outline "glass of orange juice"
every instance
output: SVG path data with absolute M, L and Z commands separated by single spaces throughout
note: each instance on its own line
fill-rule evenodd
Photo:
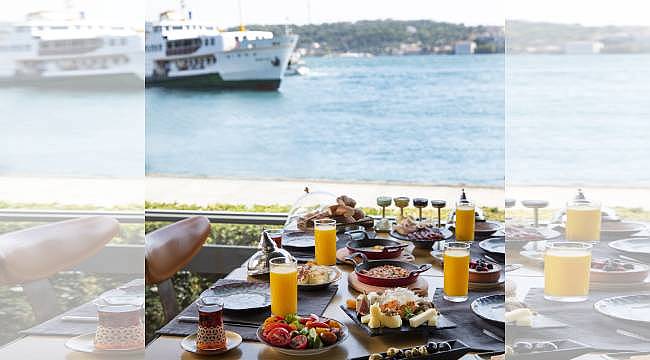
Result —
M 331 219 L 314 220 L 315 250 L 315 262 L 319 265 L 331 266 L 336 264 L 336 243 L 337 239 L 336 234 L 336 221 Z
M 577 200 L 568 203 L 566 213 L 566 241 L 600 241 L 601 225 L 601 204 L 598 202 L 582 200 Z
M 454 302 L 462 302 L 468 300 L 468 282 L 469 278 L 470 248 L 470 244 L 466 242 L 450 242 L 445 244 L 445 248 L 443 258 L 443 269 L 444 293 L 443 297 L 447 300 Z
M 475 221 L 475 205 L 470 201 L 465 200 L 459 202 L 456 204 L 455 219 L 455 236 L 458 241 L 474 241 Z
M 274 258 L 269 261 L 270 267 L 270 281 L 271 303 L 271 314 L 284 316 L 285 314 L 297 313 L 297 263 L 295 259 L 282 257 L 280 258 Z
M 588 300 L 589 288 L 592 244 L 585 242 L 553 242 L 547 244 L 544 259 L 544 296 L 547 300 L 567 302 L 576 302 Z

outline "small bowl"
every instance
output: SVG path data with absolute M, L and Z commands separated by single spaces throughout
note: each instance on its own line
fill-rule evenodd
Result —
M 495 267 L 491 270 L 485 271 L 480 271 L 480 272 L 470 268 L 469 271 L 469 283 L 494 283 L 498 282 L 501 275 L 502 266 L 498 264 L 490 263 Z

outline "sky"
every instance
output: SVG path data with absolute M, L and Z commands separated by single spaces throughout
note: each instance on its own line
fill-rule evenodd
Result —
M 650 25 L 644 0 L 185 0 L 186 8 L 192 11 L 194 19 L 208 21 L 222 27 L 239 25 L 239 3 L 241 3 L 243 21 L 247 24 L 279 24 L 288 23 L 297 24 L 393 18 L 402 20 L 426 19 L 473 25 L 503 25 L 505 18 L 511 19 L 568 23 L 579 23 L 585 25 Z M 28 11 L 63 8 L 67 2 L 84 10 L 88 18 L 103 22 L 115 22 L 142 25 L 142 19 L 156 20 L 161 11 L 180 8 L 180 0 L 23 0 L 12 2 L 11 6 L 5 7 L 0 15 L 0 20 L 21 20 Z

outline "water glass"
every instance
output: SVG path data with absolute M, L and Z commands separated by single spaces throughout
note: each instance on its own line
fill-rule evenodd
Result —
M 547 300 L 565 302 L 576 302 L 588 300 L 591 263 L 591 253 L 593 244 L 585 242 L 552 242 L 547 244 L 544 257 L 544 296 Z

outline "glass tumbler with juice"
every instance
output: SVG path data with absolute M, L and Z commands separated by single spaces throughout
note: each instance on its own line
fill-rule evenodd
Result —
M 270 281 L 271 303 L 271 314 L 283 316 L 292 313 L 297 313 L 297 264 L 295 259 L 283 258 L 274 258 L 269 261 L 270 267 Z
M 469 249 L 471 244 L 464 242 L 451 242 L 445 244 L 445 248 L 443 258 L 443 263 L 444 299 L 455 302 L 462 302 L 468 300 L 468 290 L 469 272 L 470 254 Z
M 601 225 L 601 208 L 600 203 L 585 200 L 571 202 L 567 204 L 566 219 L 566 239 L 569 241 L 600 241 Z
M 591 262 L 591 254 L 592 244 L 583 242 L 554 242 L 548 244 L 545 251 L 544 262 L 544 297 L 548 300 L 566 302 L 575 302 L 588 300 Z
M 468 201 L 461 201 L 457 203 L 455 214 L 455 234 L 456 240 L 461 241 L 474 241 L 475 221 L 475 206 L 472 202 Z
M 337 239 L 336 234 L 336 221 L 331 219 L 323 219 L 319 220 L 315 220 L 314 223 L 315 249 L 315 260 L 318 265 L 322 265 L 331 266 L 336 264 L 336 243 Z

